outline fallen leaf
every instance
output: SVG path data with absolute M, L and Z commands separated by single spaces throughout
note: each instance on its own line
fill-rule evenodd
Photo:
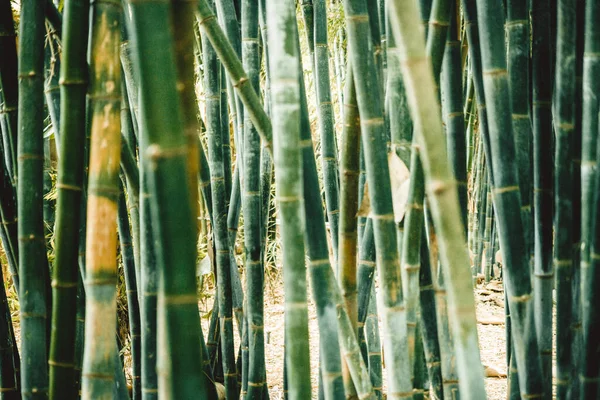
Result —
M 501 372 L 497 369 L 495 367 L 489 366 L 484 365 L 484 369 L 485 377 L 504 378 L 506 378 L 506 373 Z
M 505 320 L 501 318 L 495 317 L 487 317 L 485 318 L 478 318 L 477 323 L 483 325 L 503 325 L 505 322 Z

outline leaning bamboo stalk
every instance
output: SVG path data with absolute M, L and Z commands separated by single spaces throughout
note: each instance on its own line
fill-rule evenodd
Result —
M 35 1 L 21 1 L 19 33 L 21 46 L 18 73 L 19 77 L 18 96 L 19 100 L 18 127 L 18 144 L 17 149 L 19 178 L 17 182 L 18 208 L 19 261 L 20 291 L 21 350 L 23 359 L 21 381 L 21 394 L 27 398 L 43 398 L 47 396 L 48 386 L 47 351 L 47 340 L 49 336 L 48 316 L 50 303 L 49 294 L 49 274 L 43 224 L 43 113 L 44 102 L 43 93 L 44 79 L 43 75 L 44 37 L 45 32 L 44 17 L 44 9 Z
M 83 360 L 82 399 L 99 399 L 110 398 L 113 394 L 118 355 L 114 337 L 116 329 L 117 237 L 117 218 L 121 145 L 120 117 L 121 83 L 121 72 L 119 55 L 121 7 L 107 2 L 95 2 L 91 9 L 90 77 L 91 138 L 87 196 L 86 269 L 85 281 L 86 289 L 86 336 Z
M 466 249 L 465 232 L 461 222 L 456 184 L 453 180 L 449 171 L 446 150 L 442 140 L 443 134 L 439 108 L 428 106 L 436 103 L 435 83 L 429 59 L 426 55 L 424 37 L 420 26 L 416 3 L 395 1 L 391 3 L 392 27 L 400 46 L 402 67 L 417 140 L 421 148 L 421 154 L 426 180 L 426 188 L 436 229 L 439 236 L 441 262 L 448 292 L 449 305 L 448 309 L 453 331 L 460 384 L 461 398 L 484 398 L 483 371 L 480 364 L 475 315 L 475 305 L 468 265 L 469 261 Z
M 87 67 L 87 40 L 80 40 L 88 34 L 88 18 L 89 0 L 75 1 L 66 1 L 64 13 L 64 35 L 62 39 L 61 99 L 60 150 L 57 187 L 57 204 L 55 232 L 55 257 L 53 273 L 53 297 L 52 330 L 49 361 L 50 369 L 50 397 L 72 399 L 77 395 L 74 385 L 64 383 L 74 381 L 74 362 L 75 350 L 77 282 L 79 273 L 78 264 L 78 245 L 81 213 L 72 211 L 80 209 L 82 200 L 84 165 L 84 149 L 86 117 Z

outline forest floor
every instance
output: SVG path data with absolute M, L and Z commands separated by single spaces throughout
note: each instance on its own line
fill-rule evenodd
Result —
M 488 284 L 483 283 L 477 284 L 476 291 L 478 330 L 482 362 L 486 368 L 486 382 L 486 387 L 488 399 L 493 400 L 505 399 L 507 383 L 506 374 L 506 348 L 504 314 L 504 293 L 501 281 L 492 281 Z M 265 286 L 265 333 L 266 337 L 265 350 L 267 378 L 271 400 L 278 400 L 283 399 L 284 307 L 284 300 L 282 280 L 280 274 L 275 274 L 268 277 Z M 316 310 L 310 294 L 309 287 L 309 330 L 311 373 L 311 379 L 313 390 L 313 398 L 317 399 L 318 387 L 318 353 L 319 343 Z M 208 328 L 208 318 L 203 318 L 203 326 L 206 332 Z M 208 311 L 210 308 L 207 300 L 200 308 Z M 386 389 L 385 368 L 383 372 L 384 394 Z M 235 340 L 237 349 L 240 338 L 236 335 Z

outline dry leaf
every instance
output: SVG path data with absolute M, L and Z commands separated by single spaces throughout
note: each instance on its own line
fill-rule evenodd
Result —
M 405 214 L 410 185 L 410 172 L 404 163 L 394 150 L 388 153 L 388 162 L 392 192 L 393 207 L 395 220 L 396 223 L 401 222 Z
M 504 378 L 506 378 L 506 373 L 501 372 L 497 369 L 495 367 L 489 366 L 484 365 L 485 377 Z

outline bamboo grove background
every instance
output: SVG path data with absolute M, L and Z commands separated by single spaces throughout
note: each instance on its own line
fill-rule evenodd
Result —
M 0 205 L 3 282 L 0 288 L 0 398 L 7 399 L 269 399 L 265 357 L 265 281 L 273 264 L 281 265 L 285 298 L 284 397 L 292 399 L 486 399 L 475 313 L 474 282 L 502 280 L 505 290 L 508 384 L 506 398 L 600 399 L 600 198 L 597 166 L 600 102 L 600 0 L 123 0 L 0 0 Z M 319 336 L 319 390 L 312 389 L 308 326 L 309 296 L 316 307 Z M 198 299 L 215 299 L 207 330 L 201 328 Z M 130 380 L 124 372 L 124 352 L 131 360 Z

